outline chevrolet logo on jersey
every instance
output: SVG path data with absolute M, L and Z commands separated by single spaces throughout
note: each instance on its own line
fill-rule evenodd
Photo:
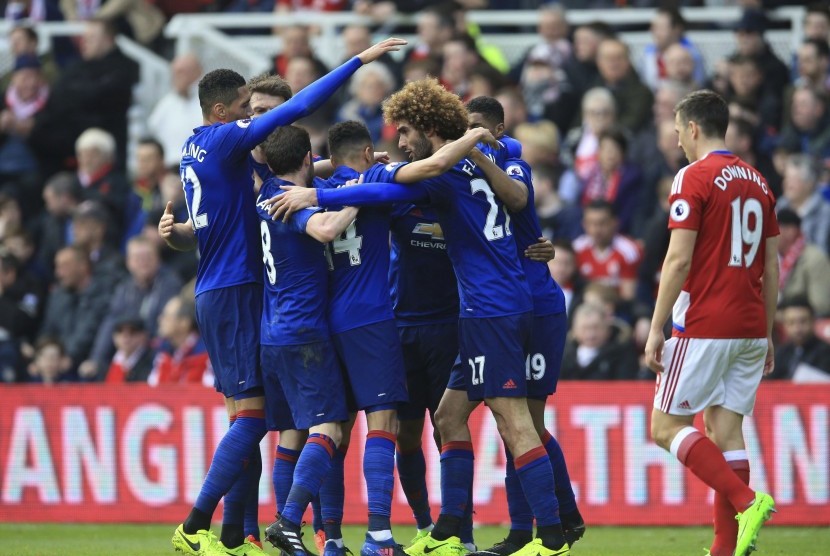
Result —
M 418 223 L 413 230 L 413 234 L 419 234 L 430 235 L 432 239 L 440 240 L 444 240 L 444 236 L 443 231 L 439 223 Z

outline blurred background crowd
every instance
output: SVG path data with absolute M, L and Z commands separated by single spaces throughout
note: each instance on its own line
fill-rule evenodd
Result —
M 380 25 L 399 12 L 416 13 L 412 40 L 404 55 L 362 68 L 336 97 L 300 124 L 310 130 L 316 150 L 325 157 L 325 131 L 333 122 L 352 119 L 367 123 L 377 147 L 398 160 L 395 131 L 384 124 L 380 104 L 404 82 L 432 75 L 465 100 L 481 95 L 497 96 L 505 108 L 506 132 L 524 144 L 523 158 L 533 167 L 536 207 L 544 232 L 557 247 L 549 270 L 565 291 L 571 323 L 561 378 L 597 380 L 650 379 L 640 360 L 667 244 L 667 199 L 674 175 L 686 164 L 674 130 L 673 105 L 688 92 L 704 87 L 720 92 L 730 103 L 727 148 L 761 171 L 778 199 L 781 277 L 775 379 L 830 380 L 830 146 L 830 8 L 825 1 L 805 6 L 799 40 L 788 57 L 778 56 L 764 36 L 774 23 L 766 11 L 789 2 L 710 2 L 482 0 L 439 1 L 305 0 L 19 0 L 6 3 L 8 70 L 0 78 L 4 92 L 0 124 L 0 378 L 3 382 L 134 381 L 151 383 L 196 382 L 212 385 L 212 371 L 194 317 L 193 286 L 198 254 L 170 251 L 158 237 L 156 226 L 166 202 L 172 201 L 179 222 L 188 219 L 178 169 L 180 145 L 202 119 L 195 87 L 204 70 L 199 52 L 176 52 L 162 31 L 172 14 L 196 12 L 280 12 L 289 20 L 293 11 L 353 11 L 376 23 L 348 25 L 338 30 L 344 59 L 368 47 Z M 128 132 L 128 117 L 141 67 L 118 46 L 117 36 L 124 35 L 169 60 L 171 89 L 154 101 L 137 137 Z M 514 64 L 465 17 L 468 10 L 537 9 L 534 43 Z M 280 46 L 271 70 L 285 77 L 295 93 L 329 70 L 313 47 L 316 28 L 290 24 L 278 27 Z M 734 40 L 715 63 L 706 63 L 677 7 L 739 5 L 739 19 L 721 24 Z M 650 43 L 635 57 L 613 22 L 626 6 L 655 8 L 649 24 Z M 84 22 L 79 38 L 54 37 L 44 46 L 37 26 L 52 19 Z M 610 8 L 603 19 L 570 26 L 569 16 L 584 8 Z

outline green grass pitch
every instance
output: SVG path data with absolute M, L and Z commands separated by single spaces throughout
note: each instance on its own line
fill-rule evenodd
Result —
M 0 553 L 4 556 L 114 556 L 175 555 L 169 540 L 176 525 L 126 525 L 16 524 L 2 523 L 0 527 Z M 701 556 L 711 540 L 711 529 L 700 527 L 592 527 L 571 552 L 576 556 Z M 765 527 L 760 534 L 757 556 L 777 555 L 800 556 L 825 556 L 830 553 L 830 528 Z M 506 530 L 496 527 L 476 528 L 476 540 L 480 547 L 490 546 L 504 536 Z M 365 528 L 356 526 L 344 527 L 345 543 L 358 555 Z M 396 539 L 406 544 L 414 533 L 413 528 L 395 527 Z M 313 542 L 308 531 L 305 542 L 313 551 Z M 267 553 L 277 555 L 276 549 L 267 546 Z M 214 524 L 214 531 L 218 532 L 219 526 Z

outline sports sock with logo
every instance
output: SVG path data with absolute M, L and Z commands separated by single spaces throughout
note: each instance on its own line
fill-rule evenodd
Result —
M 282 513 L 293 482 L 293 475 L 300 455 L 300 451 L 287 448 L 281 446 L 277 446 L 272 474 L 272 482 L 275 494 L 275 498 L 278 514 Z
M 505 487 L 511 526 L 506 540 L 519 547 L 523 546 L 533 539 L 533 514 L 526 498 L 514 464 L 514 460 L 509 450 L 505 447 L 506 460 Z
M 332 458 L 331 467 L 321 486 L 319 493 L 323 526 L 327 539 L 342 539 L 342 533 L 341 529 L 345 496 L 344 489 L 344 462 L 348 445 L 337 450 Z
M 379 430 L 372 430 L 367 433 L 365 445 L 363 464 L 363 470 L 367 488 L 369 519 L 368 531 L 370 536 L 377 542 L 392 539 L 390 516 L 394 483 L 395 451 L 396 435 L 390 432 Z
M 540 445 L 516 457 L 514 464 L 527 502 L 531 508 L 537 524 L 537 536 L 547 548 L 558 549 L 565 543 L 560 522 L 558 504 L 555 494 L 555 486 L 553 472 L 548 455 L 544 447 Z
M 402 451 L 398 450 L 396 456 L 397 469 L 401 485 L 414 516 L 418 529 L 426 529 L 433 523 L 430 510 L 426 479 L 426 466 L 423 449 L 420 445 L 416 449 Z
M 738 528 L 738 523 L 735 519 L 736 511 L 726 497 L 716 492 L 714 502 L 714 540 L 710 550 L 711 556 L 732 556 L 736 547 Z M 736 450 L 723 453 L 724 458 L 733 471 L 745 484 L 749 484 L 750 468 L 746 450 Z
M 317 433 L 311 433 L 308 438 L 299 458 L 295 469 L 293 483 L 284 508 L 280 517 L 290 525 L 299 527 L 302 521 L 302 517 L 308 505 L 312 499 L 319 491 L 324 478 L 328 474 L 333 456 L 337 447 L 330 437 Z
M 731 505 L 740 513 L 755 500 L 755 493 L 732 471 L 719 448 L 709 439 L 693 427 L 685 427 L 678 432 L 671 444 L 670 450 L 673 455 L 696 476 L 716 492 L 726 497 Z
M 441 491 L 442 499 L 441 512 L 433 530 L 430 534 L 435 540 L 444 540 L 452 536 L 458 536 L 460 525 L 468 505 L 471 490 L 474 471 L 474 458 L 472 442 L 467 441 L 453 441 L 442 445 L 440 461 L 441 473 Z
M 556 488 L 556 494 L 561 514 L 570 514 L 577 511 L 577 506 L 565 458 L 561 447 L 556 439 L 549 431 L 545 430 L 541 437 L 541 441 L 547 452 L 551 462 Z
M 236 421 L 225 435 L 217 448 L 207 475 L 192 511 L 184 523 L 185 533 L 192 534 L 201 529 L 209 529 L 212 515 L 220 499 L 229 492 L 241 474 L 253 449 L 257 447 L 267 431 L 264 418 L 264 410 L 244 410 L 237 413 Z

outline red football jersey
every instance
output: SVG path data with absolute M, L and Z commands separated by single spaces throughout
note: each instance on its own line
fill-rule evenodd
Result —
M 673 309 L 673 336 L 704 338 L 766 338 L 766 315 L 762 289 L 765 260 L 766 238 L 778 235 L 779 231 L 774 209 L 775 201 L 764 179 L 758 171 L 728 151 L 714 151 L 683 169 L 675 177 L 670 196 L 669 229 L 692 229 L 698 232 L 689 273 Z
M 616 235 L 608 248 L 601 250 L 595 246 L 593 239 L 586 234 L 577 238 L 573 244 L 576 257 L 577 266 L 581 275 L 589 281 L 597 281 L 618 288 L 622 279 L 636 279 L 638 266 L 641 258 L 640 249 L 634 241 L 622 235 Z

